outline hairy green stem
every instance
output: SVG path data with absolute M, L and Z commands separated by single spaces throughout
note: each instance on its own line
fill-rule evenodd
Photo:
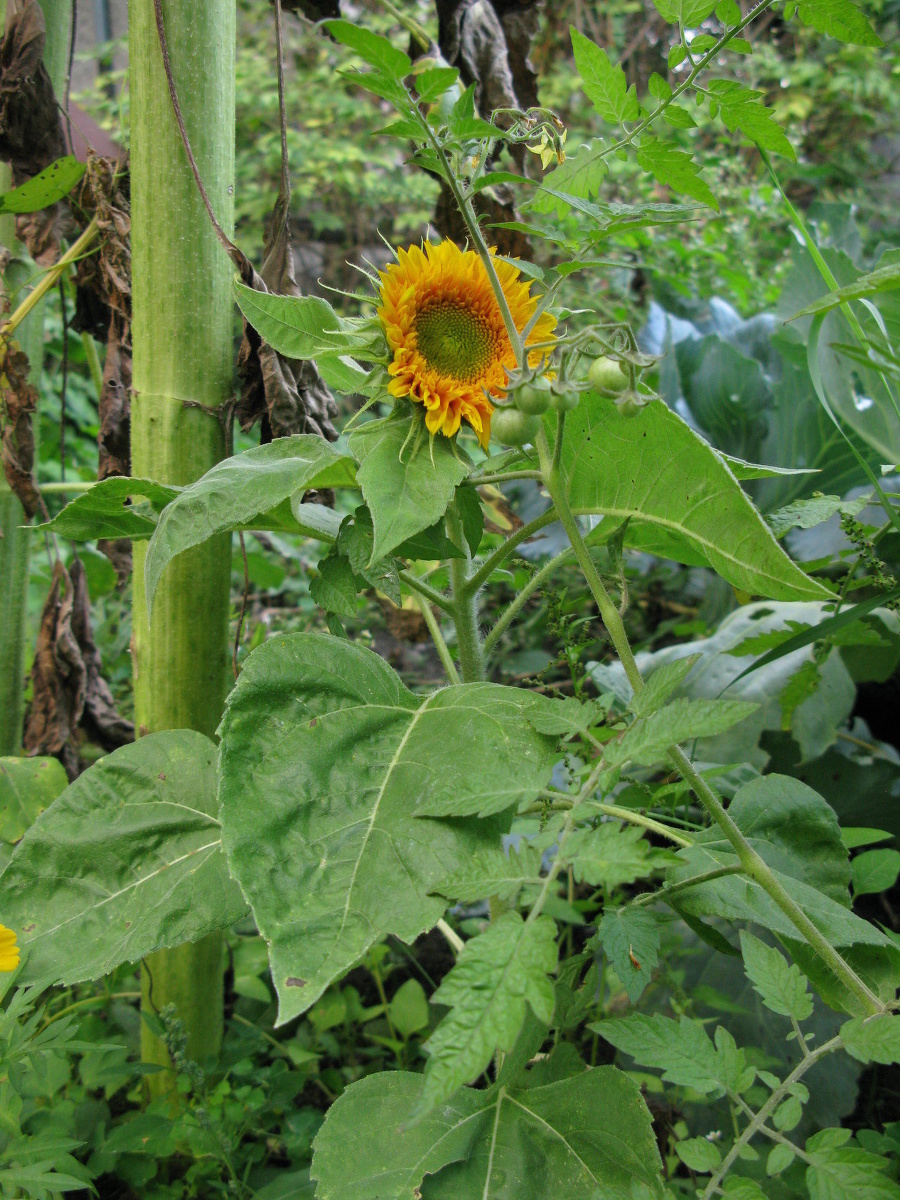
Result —
M 832 971 L 860 1002 L 868 1014 L 884 1011 L 884 1006 L 788 893 L 762 858 L 753 848 L 725 809 L 716 793 L 694 767 L 682 749 L 674 745 L 668 748 L 669 757 L 733 847 L 744 872 L 765 891 Z M 545 485 L 569 539 L 634 693 L 639 694 L 644 687 L 621 617 L 596 570 L 568 502 L 560 469 L 541 427 L 537 440 Z M 564 432 L 564 413 L 560 413 L 557 429 L 557 445 L 561 442 Z
M 757 1132 L 777 1143 L 787 1147 L 802 1160 L 809 1164 L 812 1160 L 804 1151 L 788 1138 L 778 1132 L 763 1124 L 758 1128 Z M 729 1092 L 729 1099 L 751 1120 L 755 1119 L 756 1114 L 750 1105 L 738 1094 Z
M 466 591 L 475 592 L 488 580 L 490 576 L 510 555 L 518 545 L 558 519 L 556 512 L 552 509 L 526 524 L 512 534 L 495 550 L 486 558 L 479 568 L 468 577 L 465 585 Z
M 56 284 L 66 268 L 83 257 L 85 253 L 98 234 L 98 224 L 96 216 L 76 241 L 60 258 L 56 263 L 45 271 L 39 282 L 12 314 L 0 327 L 0 337 L 7 340 L 47 294 Z
M 478 619 L 477 592 L 469 586 L 471 558 L 461 521 L 452 503 L 447 513 L 447 529 L 450 540 L 465 550 L 465 557 L 450 559 L 451 586 L 454 598 L 454 622 L 456 627 L 460 674 L 464 682 L 477 682 L 486 678 Z
M 725 876 L 742 873 L 743 868 L 737 865 L 720 867 L 664 887 L 656 891 L 643 893 L 632 900 L 626 907 L 642 907 L 659 901 L 668 902 L 672 895 Z
M 500 472 L 493 474 L 488 474 L 477 476 L 474 481 L 479 485 L 484 484 L 493 484 L 518 480 L 540 480 L 542 477 L 540 471 L 532 470 L 517 470 L 509 472 Z
M 443 918 L 437 922 L 436 928 L 440 931 L 451 948 L 457 956 L 461 952 L 465 945 L 463 941 Z
M 97 480 L 73 480 L 42 483 L 40 487 L 41 494 L 61 494 L 76 493 L 83 494 L 93 489 L 97 484 Z
M 537 443 L 545 485 L 599 610 L 604 625 L 612 641 L 630 683 L 636 694 L 642 689 L 643 683 L 621 617 L 594 564 L 565 495 L 565 486 L 557 453 L 551 452 L 543 426 L 538 430 Z M 565 413 L 561 411 L 558 415 L 556 445 L 561 446 L 564 431 Z
M 693 844 L 692 840 L 675 831 L 670 827 L 643 814 L 623 807 L 595 801 L 593 806 L 606 815 L 618 818 L 632 824 L 643 827 L 664 837 L 682 847 L 688 847 Z
M 759 854 L 753 849 L 706 780 L 698 773 L 683 750 L 677 746 L 671 746 L 668 752 L 671 760 L 723 832 L 735 851 L 744 872 L 767 893 L 831 970 L 858 999 L 868 1014 L 872 1015 L 884 1011 L 884 1006 L 788 893 Z
M 452 616 L 455 611 L 453 601 L 436 589 L 406 570 L 400 570 L 398 574 L 400 579 L 409 589 L 426 598 L 431 602 Z
M 634 138 L 650 126 L 679 97 L 691 87 L 698 76 L 721 52 L 732 39 L 773 5 L 774 0 L 761 0 L 734 28 L 726 32 L 692 68 L 690 72 L 681 83 L 644 118 L 621 139 L 604 150 L 601 157 L 605 157 L 631 144 Z

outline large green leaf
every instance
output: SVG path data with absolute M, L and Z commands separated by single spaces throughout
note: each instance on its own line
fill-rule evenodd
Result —
M 458 485 L 468 474 L 471 464 L 465 461 L 454 441 L 438 434 L 429 440 L 422 426 L 420 439 L 411 435 L 409 417 L 392 417 L 365 424 L 351 435 L 350 445 L 359 462 L 358 481 L 372 516 L 375 531 L 373 560 L 383 558 L 404 542 L 443 517 Z
M 773 387 L 773 407 L 769 420 L 769 431 L 760 452 L 762 460 L 816 470 L 817 474 L 809 480 L 784 478 L 765 481 L 758 486 L 757 501 L 764 510 L 776 509 L 813 490 L 844 496 L 853 486 L 866 483 L 866 478 L 850 448 L 818 400 L 808 370 L 806 341 L 791 325 L 773 338 L 772 344 L 780 356 L 780 377 Z M 878 455 L 861 444 L 860 449 L 878 471 Z
M 2 757 L 0 761 L 0 842 L 16 843 L 33 822 L 68 785 L 66 773 L 57 759 L 49 757 Z
M 193 484 L 185 488 L 163 511 L 147 550 L 145 569 L 147 600 L 150 608 L 160 578 L 167 564 L 177 555 L 219 533 L 244 526 L 260 515 L 274 509 L 294 495 L 311 489 L 355 485 L 354 462 L 321 438 L 311 435 L 295 435 L 262 445 L 220 462 Z
M 484 1129 L 484 1094 L 462 1088 L 451 1101 L 413 1125 L 409 1122 L 420 1100 L 424 1081 L 423 1075 L 392 1071 L 369 1075 L 344 1090 L 330 1110 L 314 1142 L 313 1177 L 318 1179 L 317 1200 L 407 1200 L 414 1195 L 423 1178 L 449 1163 L 466 1158 Z
M 464 869 L 476 850 L 497 845 L 500 823 L 435 821 L 416 814 L 499 813 L 535 796 L 550 777 L 553 740 L 536 733 L 525 719 L 531 706 L 547 700 L 494 684 L 473 684 L 446 688 L 426 696 L 412 694 L 380 656 L 344 640 L 316 633 L 274 637 L 250 656 L 229 701 L 221 729 L 220 788 L 221 816 L 230 866 L 252 906 L 261 932 L 269 943 L 273 975 L 280 1001 L 279 1022 L 287 1021 L 310 1006 L 329 983 L 356 963 L 371 945 L 390 932 L 408 942 L 434 925 L 444 912 L 445 902 L 429 894 L 441 880 Z
M 52 520 L 37 527 L 75 541 L 90 540 L 101 538 L 113 539 L 124 537 L 135 539 L 150 538 L 155 530 L 159 512 L 176 497 L 181 489 L 146 480 L 127 477 L 111 477 L 101 481 L 66 505 Z M 148 503 L 134 503 L 135 499 Z
M 759 461 L 768 426 L 768 415 L 772 405 L 771 387 L 759 361 L 743 353 L 733 345 L 715 334 L 702 337 L 686 337 L 675 346 L 673 353 L 684 400 L 696 422 L 717 448 L 755 463 Z M 737 479 L 743 478 L 740 470 L 728 462 Z
M 348 1087 L 332 1107 L 315 1141 L 312 1175 L 319 1180 L 318 1200 L 433 1200 L 545 1200 L 549 1196 L 575 1200 L 631 1200 L 635 1195 L 662 1196 L 661 1165 L 649 1114 L 637 1085 L 613 1067 L 602 1066 L 553 1083 L 530 1087 L 527 1075 L 513 1081 L 513 1087 L 497 1086 L 485 1092 L 462 1089 L 418 1124 L 411 1120 L 422 1100 L 423 1076 L 401 1072 L 373 1074 Z
M 729 809 L 733 819 L 770 865 L 784 873 L 803 880 L 845 907 L 849 906 L 849 860 L 834 810 L 811 788 L 791 776 L 767 775 L 751 781 L 737 791 Z M 716 826 L 697 836 L 695 842 L 718 850 L 730 845 Z
M 562 457 L 568 500 L 577 513 L 602 513 L 618 521 L 631 517 L 626 543 L 684 561 L 705 563 L 741 590 L 775 599 L 826 598 L 829 590 L 803 573 L 787 556 L 720 456 L 661 401 L 653 401 L 631 418 L 623 417 L 614 402 L 589 391 L 568 419 Z M 552 420 L 546 417 L 548 432 L 553 429 Z
M 548 916 L 525 922 L 517 912 L 509 911 L 499 916 L 485 932 L 466 943 L 456 962 L 431 999 L 433 1003 L 447 1005 L 451 1010 L 428 1040 L 429 1057 L 421 1108 L 426 1112 L 447 1100 L 462 1084 L 473 1081 L 486 1068 L 496 1050 L 511 1052 L 526 1016 L 526 1001 L 535 1015 L 548 1026 L 553 1020 L 554 990 L 548 975 L 557 965 L 556 925 Z
M 149 735 L 102 758 L 70 785 L 26 832 L 2 877 L 3 917 L 28 951 L 20 982 L 66 984 L 102 976 L 123 962 L 134 961 L 153 951 L 192 940 L 238 919 L 246 910 L 238 888 L 228 876 L 216 814 L 215 745 L 199 733 L 183 730 Z

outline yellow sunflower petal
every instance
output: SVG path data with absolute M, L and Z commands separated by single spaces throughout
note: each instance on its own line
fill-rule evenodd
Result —
M 515 367 L 515 359 L 499 307 L 482 260 L 475 251 L 464 251 L 450 240 L 397 251 L 398 261 L 381 273 L 380 305 L 377 312 L 393 355 L 389 393 L 406 397 L 425 406 L 428 431 L 454 437 L 463 419 L 472 427 L 484 448 L 488 444 L 493 406 L 490 397 L 503 397 L 508 371 Z M 536 310 L 537 298 L 530 295 L 531 283 L 523 281 L 517 268 L 495 256 L 495 270 L 517 329 L 523 329 Z M 527 338 L 527 346 L 552 340 L 556 320 L 550 313 L 542 314 Z M 530 366 L 538 366 L 548 353 L 547 349 L 529 354 Z
M 16 933 L 0 924 L 0 972 L 8 972 L 18 968 L 20 956 L 16 940 Z

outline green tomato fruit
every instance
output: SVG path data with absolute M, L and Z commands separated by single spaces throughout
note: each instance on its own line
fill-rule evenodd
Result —
M 539 416 L 524 413 L 515 408 L 496 409 L 492 417 L 491 434 L 499 442 L 508 446 L 522 446 L 533 441 L 540 426 Z
M 618 362 L 604 356 L 594 360 L 588 371 L 588 380 L 592 386 L 605 395 L 622 393 L 628 386 L 629 380 Z
M 550 384 L 545 378 L 537 378 L 531 382 L 520 386 L 513 395 L 513 400 L 518 411 L 530 415 L 540 415 L 548 408 L 551 401 Z
M 634 391 L 628 390 L 619 395 L 615 401 L 616 406 L 621 415 L 625 417 L 632 417 L 638 414 L 649 403 L 649 397 L 640 394 Z
M 562 392 L 558 392 L 554 390 L 551 394 L 551 403 L 554 409 L 558 412 L 568 412 L 574 409 L 578 405 L 580 398 L 580 392 L 576 390 L 567 390 Z

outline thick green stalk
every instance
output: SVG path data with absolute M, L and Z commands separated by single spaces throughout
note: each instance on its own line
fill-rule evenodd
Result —
M 718 824 L 733 848 L 745 873 L 765 891 L 839 979 L 857 998 L 869 1015 L 883 1010 L 883 1005 L 790 896 L 761 857 L 753 848 L 725 809 L 715 792 L 696 770 L 688 757 L 678 745 L 668 747 L 669 757 L 714 821 Z M 557 453 L 552 455 L 543 428 L 539 431 L 537 443 L 545 485 L 569 540 L 633 690 L 637 695 L 645 688 L 620 615 L 613 603 L 594 565 L 567 500 L 558 454 L 564 431 L 564 414 L 560 413 L 556 437 Z
M 132 124 L 131 143 L 133 336 L 132 472 L 179 486 L 195 480 L 224 456 L 227 444 L 221 412 L 232 390 L 232 269 L 216 237 L 193 180 L 172 110 L 159 43 L 153 0 L 132 0 L 128 17 Z M 133 661 L 136 719 L 139 735 L 174 728 L 190 728 L 214 736 L 227 689 L 230 537 L 221 535 L 178 557 L 162 578 L 149 624 L 144 587 L 144 547 L 135 545 Z M 232 0 L 164 0 L 163 13 L 175 83 L 193 153 L 220 224 L 230 232 L 233 224 L 235 5 Z M 218 1051 L 222 1033 L 222 939 L 217 933 L 201 942 L 150 956 L 144 972 L 144 1006 L 154 1012 L 173 1004 L 188 1033 L 187 1056 L 200 1061 Z M 169 1067 L 169 1053 L 144 1025 L 141 1049 L 145 1060 Z M 170 1076 L 151 1076 L 151 1091 L 167 1090 Z
M 21 749 L 24 709 L 28 582 L 31 534 L 21 504 L 0 476 L 0 613 L 4 614 L 0 637 L 0 756 L 17 754 Z M 71 14 L 71 0 L 41 0 L 47 32 L 43 59 L 58 97 L 62 95 L 68 59 L 68 48 Z M 15 238 L 14 216 L 8 214 L 0 217 L 0 243 L 14 255 L 5 272 L 4 285 L 14 308 L 23 297 L 19 291 L 34 275 L 36 268 Z M 39 387 L 42 363 L 43 327 L 43 305 L 38 305 L 16 331 L 15 337 L 30 360 L 30 381 Z M 6 191 L 12 184 L 9 167 L 3 163 L 0 167 L 0 191 Z M 0 28 L 5 24 L 6 0 L 0 0 Z M 36 413 L 34 423 L 36 452 L 40 417 Z

